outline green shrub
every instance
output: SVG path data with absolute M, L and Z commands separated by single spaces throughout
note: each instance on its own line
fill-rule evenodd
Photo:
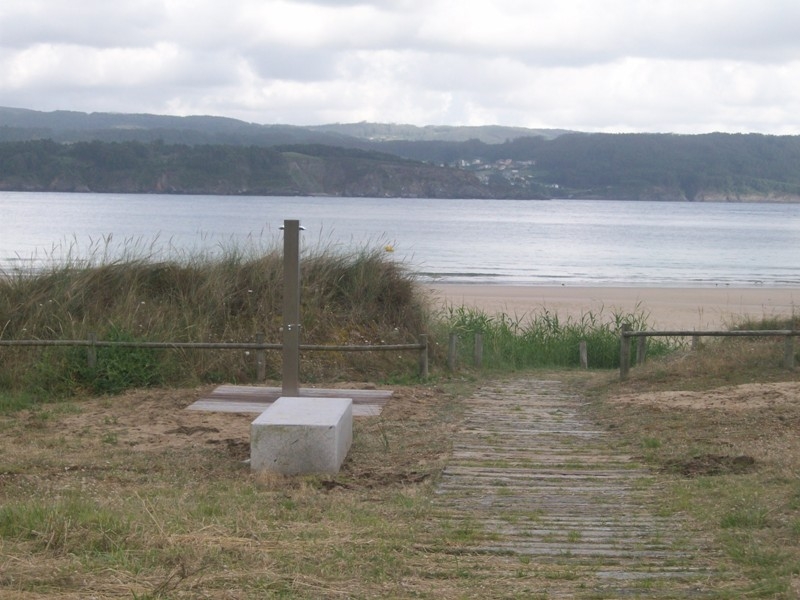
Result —
M 448 307 L 440 317 L 444 331 L 457 333 L 462 340 L 461 359 L 468 364 L 472 350 L 471 345 L 475 334 L 481 333 L 483 341 L 483 364 L 488 368 L 512 370 L 528 368 L 555 367 L 580 367 L 580 343 L 585 340 L 588 349 L 589 365 L 594 368 L 613 368 L 619 365 L 619 330 L 623 324 L 630 325 L 633 331 L 648 329 L 646 315 L 639 311 L 626 314 L 618 313 L 607 316 L 601 313 L 587 312 L 578 319 L 561 320 L 557 314 L 545 310 L 518 317 L 512 317 L 503 313 L 491 317 L 482 310 L 463 307 Z M 671 343 L 658 339 L 648 339 L 647 352 L 651 355 L 662 355 L 671 351 Z
M 169 363 L 163 350 L 131 347 L 102 347 L 96 348 L 96 365 L 89 367 L 85 348 L 75 348 L 71 350 L 69 364 L 75 373 L 75 379 L 78 384 L 95 394 L 116 394 L 130 388 L 152 387 L 166 383 Z M 105 337 L 106 342 L 135 342 L 134 336 L 112 325 Z

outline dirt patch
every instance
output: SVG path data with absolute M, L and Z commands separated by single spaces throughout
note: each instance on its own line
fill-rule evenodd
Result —
M 193 435 L 197 433 L 217 433 L 220 431 L 214 427 L 198 426 L 189 427 L 185 426 L 180 426 L 178 428 L 164 432 L 167 434 Z
M 753 472 L 756 468 L 756 461 L 753 457 L 745 455 L 736 456 L 704 454 L 685 460 L 670 460 L 665 463 L 663 470 L 667 472 L 678 473 L 686 477 L 706 476 L 732 474 L 741 474 Z
M 599 408 L 598 418 L 627 439 L 633 453 L 665 471 L 690 477 L 701 475 L 743 474 L 756 471 L 779 472 L 800 468 L 800 388 L 798 380 L 723 386 L 700 391 L 675 390 L 610 393 Z
M 427 515 L 430 487 L 445 462 L 460 414 L 457 394 L 431 385 L 391 386 L 393 394 L 380 416 L 354 418 L 353 444 L 337 476 L 287 476 L 251 472 L 248 463 L 252 414 L 199 412 L 185 409 L 214 388 L 136 390 L 114 397 L 77 398 L 0 416 L 0 598 L 25 590 L 25 598 L 146 597 L 196 597 L 200 588 L 209 596 L 260 597 L 270 595 L 298 598 L 396 596 L 388 591 L 399 579 L 426 594 L 432 574 L 460 590 L 440 597 L 464 597 L 467 584 L 455 572 L 469 572 L 469 566 L 452 564 L 450 553 L 430 553 L 427 548 L 450 547 L 449 530 Z M 504 573 L 499 582 L 520 582 Z M 495 562 L 485 568 L 495 578 Z M 519 594 L 496 593 L 491 596 L 506 597 Z M 342 384 L 349 389 L 368 384 Z
M 214 389 L 206 386 L 189 389 L 146 389 L 130 391 L 117 396 L 90 398 L 67 403 L 46 404 L 36 408 L 0 418 L 4 441 L 0 446 L 8 463 L 0 472 L 0 486 L 21 470 L 13 465 L 29 463 L 34 453 L 58 465 L 54 472 L 61 478 L 75 471 L 98 470 L 98 457 L 107 457 L 110 452 L 123 452 L 130 456 L 154 457 L 214 450 L 239 463 L 246 461 L 250 454 L 250 424 L 256 415 L 186 410 L 188 406 Z M 420 483 L 428 476 L 427 468 L 441 459 L 442 447 L 428 445 L 420 433 L 425 423 L 434 422 L 441 407 L 441 391 L 425 386 L 397 386 L 381 417 L 356 417 L 354 445 L 341 473 L 337 477 L 340 486 L 364 488 Z M 341 387 L 356 389 L 371 385 L 355 383 Z M 53 454 L 49 449 L 56 445 L 59 451 Z
M 184 410 L 187 406 L 203 395 L 211 391 L 211 387 L 185 389 L 146 389 L 129 391 L 117 396 L 85 399 L 75 403 L 72 410 L 66 411 L 58 404 L 45 406 L 42 410 L 53 414 L 48 420 L 46 429 L 51 429 L 50 424 L 57 424 L 55 430 L 66 437 L 79 436 L 86 441 L 99 440 L 125 447 L 134 452 L 146 452 L 223 442 L 228 439 L 249 440 L 249 425 L 254 415 L 223 413 L 210 413 Z
M 344 489 L 362 489 L 383 488 L 391 486 L 404 486 L 422 483 L 429 479 L 430 473 L 409 472 L 377 471 L 366 470 L 356 473 L 350 473 L 343 477 L 336 477 L 320 481 L 320 486 L 325 490 Z
M 232 458 L 239 461 L 244 461 L 249 460 L 251 448 L 248 440 L 236 439 L 232 439 L 228 438 L 223 440 L 210 439 L 205 442 L 212 446 L 217 446 L 221 448 Z
M 780 382 L 776 383 L 758 383 L 724 387 L 703 391 L 668 391 L 633 393 L 616 396 L 609 399 L 613 404 L 648 405 L 674 409 L 689 409 L 693 410 L 720 409 L 728 411 L 743 411 L 781 406 L 800 402 L 800 382 Z

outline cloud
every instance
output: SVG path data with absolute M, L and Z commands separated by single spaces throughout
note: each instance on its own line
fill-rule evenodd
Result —
M 162 1 L 154 0 L 100 2 L 96 0 L 84 0 L 78 3 L 66 0 L 4 0 L 0 8 L 0 47 L 22 47 L 46 43 L 54 45 L 78 45 L 99 48 L 118 46 L 132 46 L 149 45 L 156 40 L 157 24 L 163 22 L 166 16 Z
M 793 0 L 545 0 L 388 0 L 380 1 L 318 0 L 82 0 L 4 0 L 0 6 L 0 91 L 3 104 L 46 110 L 58 109 L 219 114 L 258 122 L 319 123 L 369 120 L 423 124 L 503 124 L 605 131 L 760 131 L 774 133 L 800 133 L 795 117 L 800 103 L 800 37 L 793 31 L 800 19 L 800 4 Z

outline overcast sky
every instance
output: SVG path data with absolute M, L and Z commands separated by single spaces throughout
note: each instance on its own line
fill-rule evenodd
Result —
M 313 124 L 368 121 L 393 123 L 467 125 L 497 124 L 593 131 L 702 133 L 713 131 L 800 134 L 800 0 L 364 0 L 0 0 L 0 105 L 33 109 L 227 116 L 257 123 Z

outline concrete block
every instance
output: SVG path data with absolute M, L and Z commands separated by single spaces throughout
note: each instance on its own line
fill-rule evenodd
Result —
M 280 397 L 256 419 L 251 424 L 251 471 L 270 471 L 285 474 L 334 474 L 338 472 L 352 443 L 352 398 Z

